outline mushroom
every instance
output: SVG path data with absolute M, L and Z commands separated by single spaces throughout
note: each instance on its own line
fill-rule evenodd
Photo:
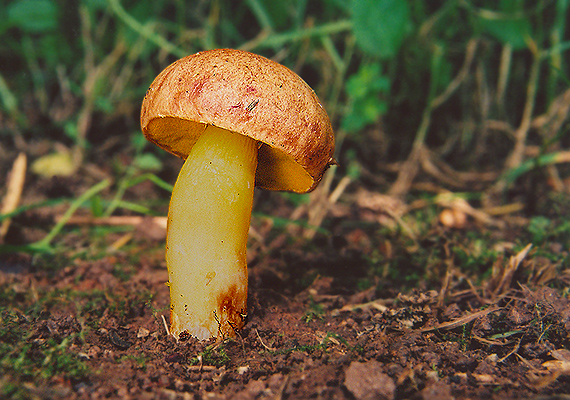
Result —
M 146 138 L 160 147 L 186 160 L 173 189 L 168 216 L 166 251 L 170 293 L 170 333 L 177 338 L 192 336 L 200 339 L 233 337 L 244 325 L 247 314 L 247 278 L 246 247 L 255 186 L 265 189 L 304 193 L 315 189 L 329 165 L 334 163 L 334 136 L 328 116 L 314 92 L 299 76 L 284 66 L 261 56 L 240 50 L 218 49 L 196 53 L 174 62 L 157 76 L 146 93 L 141 109 L 141 127 Z

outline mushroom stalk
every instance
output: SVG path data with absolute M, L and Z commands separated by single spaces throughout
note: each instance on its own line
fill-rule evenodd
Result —
M 170 318 L 172 335 L 177 338 L 189 334 L 199 339 L 234 336 L 236 331 L 244 325 L 247 306 L 247 281 L 246 246 L 250 222 L 257 163 L 257 141 L 234 132 L 208 125 L 193 147 L 180 172 L 172 193 L 168 217 L 166 259 L 168 268 L 171 305 Z

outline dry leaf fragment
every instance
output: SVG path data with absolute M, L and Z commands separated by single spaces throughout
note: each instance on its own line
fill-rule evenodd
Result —
M 570 362 L 570 350 L 566 349 L 558 349 L 550 352 L 550 355 L 557 360 L 561 361 Z
M 480 383 L 483 384 L 492 384 L 495 382 L 495 378 L 491 375 L 487 374 L 477 374 L 475 373 L 471 375 Z
M 71 153 L 67 152 L 57 152 L 43 156 L 34 161 L 30 169 L 36 174 L 46 178 L 50 178 L 56 176 L 70 176 L 76 172 L 77 168 L 73 160 Z
M 548 370 L 567 374 L 570 373 L 570 361 L 550 360 L 543 363 L 542 366 L 546 367 Z
M 8 178 L 7 191 L 0 214 L 6 214 L 15 210 L 19 204 L 24 185 L 27 163 L 27 158 L 24 153 L 20 153 L 14 162 L 13 166 Z M 2 221 L 0 228 L 0 240 L 3 240 L 8 231 L 11 220 L 7 218 Z
M 550 352 L 550 355 L 556 360 L 550 360 L 543 363 L 542 366 L 546 368 L 550 371 L 562 374 L 570 374 L 570 350 L 564 349 L 557 349 Z
M 510 289 L 513 278 L 520 265 L 531 249 L 533 244 L 529 244 L 515 255 L 511 257 L 506 265 L 496 264 L 493 268 L 493 275 L 490 281 L 490 285 L 492 296 L 495 298 L 506 293 Z

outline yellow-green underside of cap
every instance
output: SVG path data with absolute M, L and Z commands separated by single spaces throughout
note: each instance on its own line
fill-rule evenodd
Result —
M 308 172 L 297 162 L 283 151 L 261 142 L 258 152 L 258 166 L 256 172 L 256 186 L 269 190 L 277 190 L 304 193 L 313 188 L 314 180 Z M 185 159 L 201 134 L 206 129 L 206 124 L 173 117 L 162 117 L 153 119 L 149 122 L 144 133 L 147 139 L 165 150 Z

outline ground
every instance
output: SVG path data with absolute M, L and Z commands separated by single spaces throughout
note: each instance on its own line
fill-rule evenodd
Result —
M 70 220 L 51 244 L 52 253 L 15 248 L 0 255 L 1 320 L 0 337 L 1 370 L 0 391 L 6 398 L 67 399 L 264 399 L 562 399 L 570 390 L 570 353 L 567 349 L 570 329 L 568 249 L 561 236 L 540 236 L 540 230 L 528 227 L 542 222 L 515 212 L 486 223 L 471 217 L 455 226 L 444 221 L 440 205 L 425 206 L 418 212 L 409 211 L 400 224 L 375 205 L 393 200 L 355 184 L 331 209 L 318 231 L 310 233 L 303 222 L 286 219 L 299 208 L 287 195 L 257 193 L 248 253 L 249 275 L 248 322 L 235 338 L 202 342 L 191 338 L 177 342 L 167 334 L 169 298 L 164 251 L 164 231 L 151 216 L 128 226 L 93 226 L 89 209 L 81 208 L 76 212 L 89 220 Z M 14 217 L 6 243 L 24 244 L 40 240 L 70 205 L 58 202 L 27 210 Z M 24 204 L 57 197 L 63 187 L 76 197 L 87 190 L 89 182 L 78 182 L 78 178 L 32 178 Z M 146 181 L 132 187 L 126 200 L 145 199 L 166 212 L 168 198 Z M 559 211 L 568 206 L 565 197 L 545 197 L 544 209 Z M 563 223 L 551 214 L 549 221 L 565 232 Z M 108 187 L 101 196 L 111 198 L 114 191 Z

